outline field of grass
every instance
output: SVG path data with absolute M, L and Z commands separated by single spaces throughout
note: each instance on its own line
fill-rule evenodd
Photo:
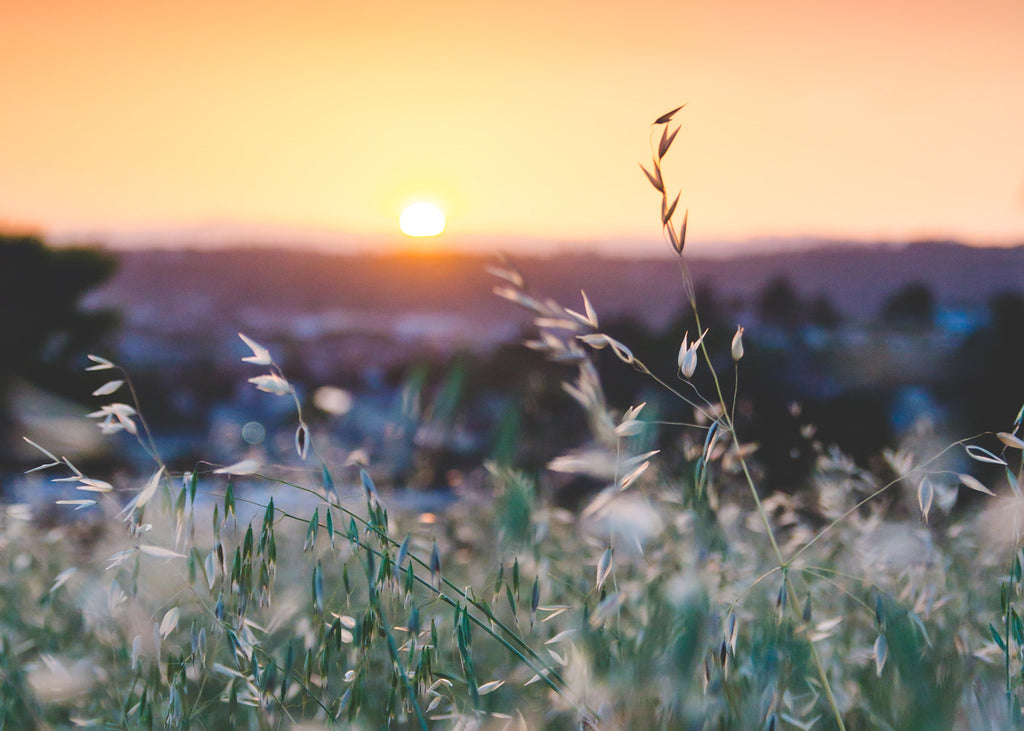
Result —
M 150 474 L 90 477 L 45 444 L 29 441 L 40 455 L 39 471 L 65 488 L 49 522 L 22 505 L 6 505 L 0 517 L 0 728 L 315 728 L 658 729 L 1019 728 L 1024 652 L 1021 588 L 1024 509 L 1020 404 L 1007 404 L 1011 422 L 917 454 L 905 448 L 884 451 L 884 465 L 872 471 L 806 433 L 817 457 L 809 489 L 769 494 L 758 483 L 760 452 L 737 427 L 737 402 L 743 388 L 744 332 L 704 333 L 685 259 L 686 217 L 662 178 L 661 163 L 675 136 L 672 112 L 656 121 L 652 162 L 643 171 L 662 199 L 662 222 L 698 325 L 681 339 L 675 379 L 664 380 L 601 327 L 599 303 L 559 304 L 532 290 L 509 261 L 492 266 L 496 294 L 532 312 L 537 334 L 524 344 L 573 369 L 563 386 L 590 425 L 589 445 L 551 461 L 550 471 L 582 476 L 597 486 L 573 512 L 555 505 L 515 460 L 490 462 L 477 490 L 430 512 L 405 506 L 378 485 L 389 467 L 339 452 L 304 414 L 306 405 L 267 349 L 244 334 L 252 387 L 295 404 L 294 462 L 275 466 L 244 457 L 228 466 L 201 462 L 186 471 L 172 471 L 158 452 L 128 374 L 103 357 L 90 356 L 101 407 L 90 416 L 112 440 L 130 436 L 153 460 Z M 601 354 L 648 378 L 651 386 L 686 404 L 687 422 L 668 423 L 644 402 L 621 411 L 609 407 L 594 359 Z M 654 432 L 671 431 L 672 455 L 655 447 Z

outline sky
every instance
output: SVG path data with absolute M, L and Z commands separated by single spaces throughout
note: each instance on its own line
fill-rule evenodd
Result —
M 351 240 L 399 240 L 398 218 L 405 204 L 422 199 L 437 202 L 449 219 L 445 242 L 483 246 L 498 240 L 529 246 L 601 246 L 625 252 L 661 245 L 658 196 L 638 168 L 652 156 L 651 121 L 682 102 L 681 131 L 664 164 L 667 186 L 681 191 L 693 246 L 708 248 L 746 240 L 807 237 L 894 241 L 953 237 L 976 244 L 1024 243 L 1024 3 L 1019 0 L 775 0 L 632 0 L 524 0 L 496 3 L 479 0 L 318 0 L 222 2 L 215 0 L 0 0 L 0 226 L 34 228 L 49 236 L 144 241 L 162 231 L 233 230 L 345 234 Z

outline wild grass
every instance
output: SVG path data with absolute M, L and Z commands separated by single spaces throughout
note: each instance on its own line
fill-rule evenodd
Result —
M 8 506 L 0 519 L 0 568 L 6 598 L 0 618 L 0 727 L 205 728 L 736 728 L 1007 728 L 1021 724 L 1024 630 L 1021 618 L 1021 417 L 927 455 L 892 449 L 884 473 L 871 473 L 828 445 L 818 445 L 814 487 L 810 493 L 765 494 L 757 483 L 759 446 L 744 441 L 736 413 L 744 360 L 744 328 L 719 334 L 703 331 L 685 256 L 687 214 L 667 191 L 662 164 L 677 134 L 676 109 L 655 121 L 651 164 L 642 170 L 661 198 L 660 219 L 698 325 L 666 359 L 675 369 L 641 362 L 626 344 L 602 332 L 598 310 L 585 293 L 573 308 L 546 299 L 506 260 L 492 268 L 498 294 L 533 313 L 537 334 L 525 343 L 568 369 L 564 389 L 587 417 L 589 442 L 549 463 L 550 471 L 588 475 L 603 486 L 576 513 L 557 508 L 539 491 L 536 478 L 511 464 L 488 465 L 488 499 L 458 501 L 440 515 L 389 509 L 389 495 L 377 487 L 374 464 L 336 462 L 325 435 L 306 419 L 294 386 L 266 348 L 243 334 L 253 387 L 295 405 L 294 465 L 267 465 L 242 454 L 232 465 L 201 463 L 177 472 L 162 459 L 128 374 L 107 358 L 90 357 L 102 406 L 91 415 L 105 435 L 134 437 L 154 463 L 147 477 L 96 479 L 34 441 L 45 471 L 66 487 L 59 524 L 44 531 L 23 506 Z M 644 402 L 619 412 L 609 406 L 594 362 L 604 356 L 640 373 L 693 414 L 687 423 L 666 423 Z M 703 370 L 713 387 L 702 393 L 694 379 Z M 655 445 L 668 432 L 672 460 Z M 962 493 L 979 497 L 960 509 Z

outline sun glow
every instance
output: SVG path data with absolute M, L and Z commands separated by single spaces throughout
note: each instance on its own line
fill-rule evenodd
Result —
M 443 212 L 433 204 L 425 202 L 419 202 L 410 205 L 404 209 L 399 220 L 399 225 L 402 232 L 411 237 L 430 237 L 440 235 L 445 229 L 445 218 Z

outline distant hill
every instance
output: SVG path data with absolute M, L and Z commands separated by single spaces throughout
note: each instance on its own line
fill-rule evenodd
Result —
M 229 319 L 247 311 L 282 314 L 334 311 L 370 317 L 387 317 L 410 312 L 455 312 L 478 322 L 514 319 L 515 307 L 490 292 L 496 281 L 484 269 L 497 259 L 476 255 L 342 255 L 261 248 L 209 251 L 136 250 L 120 252 L 121 266 L 113 281 L 92 296 L 92 303 L 123 307 L 129 320 L 147 314 L 180 321 L 184 317 Z M 978 308 L 994 293 L 1010 290 L 1024 293 L 1024 248 L 977 248 L 951 243 L 920 243 L 903 246 L 835 246 L 799 252 L 748 254 L 737 258 L 689 261 L 695 281 L 711 285 L 724 298 L 751 301 L 769 279 L 784 275 L 801 296 L 826 295 L 845 317 L 868 317 L 877 313 L 888 295 L 905 283 L 922 281 L 931 286 L 940 305 Z M 682 306 L 683 296 L 677 263 L 668 253 L 661 259 L 623 259 L 577 254 L 511 259 L 536 291 L 569 306 L 580 303 L 579 289 L 585 289 L 601 314 L 634 316 L 660 326 Z
M 760 288 L 768 278 L 786 276 L 798 292 L 805 295 L 825 294 L 846 316 L 863 317 L 876 315 L 884 301 L 893 291 L 910 282 L 925 282 L 931 287 L 940 306 L 981 307 L 992 294 L 1010 290 L 1024 294 L 1024 245 L 1006 248 L 983 248 L 948 242 L 923 242 L 900 246 L 836 246 L 791 253 L 754 255 L 720 262 L 694 262 L 692 269 L 696 279 L 710 282 L 723 293 L 746 295 Z

